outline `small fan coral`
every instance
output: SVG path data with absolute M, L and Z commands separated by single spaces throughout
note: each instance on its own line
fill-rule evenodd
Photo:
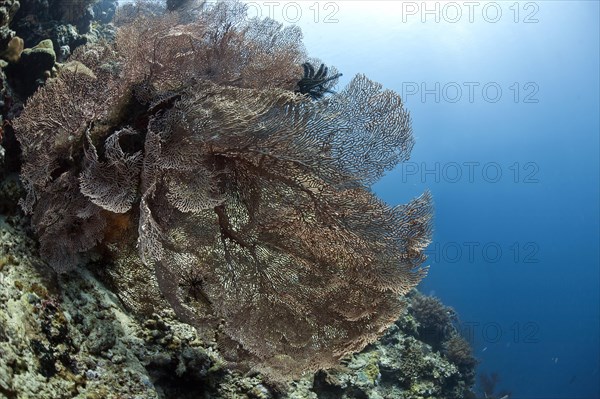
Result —
M 19 119 L 14 123 L 23 151 L 22 178 L 29 193 L 21 205 L 32 214 L 32 222 L 40 240 L 42 254 L 58 273 L 77 267 L 92 250 L 109 256 L 111 263 L 106 265 L 118 294 L 131 309 L 150 312 L 167 302 L 180 317 L 216 339 L 224 356 L 235 365 L 253 368 L 283 378 L 337 364 L 340 358 L 375 340 L 402 312 L 401 297 L 423 278 L 423 250 L 430 238 L 431 200 L 427 193 L 405 205 L 391 208 L 374 196 L 369 188 L 383 173 L 409 157 L 413 142 L 409 117 L 399 96 L 359 74 L 341 92 L 315 100 L 296 91 L 306 57 L 301 41 L 301 32 L 296 27 L 284 27 L 271 20 L 247 19 L 244 6 L 237 3 L 220 3 L 181 15 L 174 12 L 161 17 L 139 16 L 119 27 L 116 43 L 83 47 L 75 53 L 69 66 L 31 98 Z M 322 66 L 318 78 L 326 78 Z

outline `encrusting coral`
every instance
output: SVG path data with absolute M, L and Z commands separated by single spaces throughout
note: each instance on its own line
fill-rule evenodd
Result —
M 132 309 L 149 312 L 168 303 L 180 318 L 216 340 L 222 353 L 233 365 L 258 370 L 281 379 L 337 364 L 342 357 L 373 341 L 396 320 L 404 306 L 399 298 L 418 283 L 426 271 L 420 267 L 430 235 L 431 201 L 427 193 L 407 204 L 392 208 L 375 197 L 369 188 L 383 173 L 408 158 L 413 144 L 409 117 L 399 96 L 360 74 L 343 90 L 324 97 L 334 82 L 325 77 L 323 66 L 311 78 L 325 80 L 322 95 L 313 95 L 315 87 L 298 87 L 306 57 L 298 27 L 283 27 L 271 19 L 248 19 L 243 4 L 227 2 L 159 16 L 140 15 L 121 25 L 115 42 L 80 47 L 70 59 L 86 66 L 67 68 L 33 95 L 14 124 L 23 152 L 22 178 L 28 193 L 21 206 L 32 215 L 32 224 L 39 238 L 41 253 L 57 272 L 68 272 L 97 253 L 112 261 L 104 267 L 121 299 Z

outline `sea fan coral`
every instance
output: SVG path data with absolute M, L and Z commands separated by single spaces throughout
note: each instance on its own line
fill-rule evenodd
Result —
M 116 43 L 83 47 L 73 55 L 73 64 L 31 98 L 15 126 L 24 153 L 23 180 L 29 192 L 22 206 L 33 215 L 32 222 L 41 242 L 41 251 L 55 271 L 65 272 L 81 263 L 82 257 L 94 250 L 110 255 L 113 264 L 107 266 L 118 294 L 130 308 L 148 312 L 163 304 L 159 292 L 180 317 L 217 338 L 222 353 L 235 365 L 255 368 L 281 379 L 336 364 L 340 358 L 375 340 L 398 316 L 403 307 L 400 298 L 423 278 L 423 250 L 430 238 L 431 200 L 427 193 L 405 205 L 391 208 L 375 197 L 368 187 L 385 172 L 409 157 L 413 142 L 409 117 L 399 96 L 359 74 L 339 93 L 314 101 L 296 91 L 305 58 L 299 30 L 270 20 L 246 19 L 244 5 L 220 2 L 193 15 L 140 16 L 119 28 Z

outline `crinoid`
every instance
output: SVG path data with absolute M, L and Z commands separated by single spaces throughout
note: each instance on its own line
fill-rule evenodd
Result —
M 341 73 L 337 73 L 327 78 L 328 68 L 322 63 L 316 73 L 312 64 L 306 61 L 302 66 L 304 70 L 304 77 L 297 83 L 298 88 L 297 92 L 308 95 L 314 100 L 320 99 L 327 93 L 335 93 L 331 89 L 337 79 L 343 75 Z

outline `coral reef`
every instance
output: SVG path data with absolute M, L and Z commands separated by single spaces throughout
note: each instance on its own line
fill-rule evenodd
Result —
M 0 398 L 22 398 L 33 397 L 41 399 L 76 398 L 141 398 L 281 399 L 376 398 L 435 398 L 454 399 L 470 397 L 469 386 L 461 371 L 461 366 L 442 352 L 432 351 L 430 346 L 413 337 L 403 329 L 413 330 L 414 318 L 407 313 L 390 328 L 382 338 L 361 352 L 345 358 L 341 366 L 293 381 L 286 387 L 274 386 L 260 375 L 242 375 L 227 369 L 227 363 L 217 351 L 217 343 L 202 340 L 195 328 L 178 321 L 172 310 L 142 318 L 133 317 L 113 293 L 89 272 L 81 269 L 57 278 L 36 255 L 35 244 L 26 234 L 23 227 L 0 215 Z
M 116 1 L 108 0 L 97 2 L 90 0 L 69 1 L 55 0 L 48 1 L 30 0 L 3 2 L 0 8 L 0 65 L 5 71 L 14 91 L 10 97 L 17 96 L 13 101 L 17 107 L 51 76 L 55 75 L 59 66 L 55 62 L 63 62 L 78 47 L 84 44 L 95 42 L 103 38 L 111 38 L 114 34 L 114 27 L 109 23 L 116 11 Z
M 16 0 L 3 0 L 0 4 L 0 49 L 4 50 L 12 40 L 14 36 L 14 31 L 11 30 L 9 26 L 20 7 L 20 2 Z
M 223 363 L 211 349 L 202 347 L 193 328 L 175 321 L 172 315 L 153 315 L 141 324 L 126 313 L 116 298 L 88 273 L 83 271 L 57 279 L 39 267 L 42 261 L 31 252 L 35 245 L 18 227 L 9 225 L 4 218 L 0 219 L 0 361 L 0 397 L 73 398 L 156 398 L 165 396 L 165 391 L 171 391 L 181 383 L 192 383 L 209 377 L 201 371 L 212 368 L 211 373 L 227 374 L 218 365 Z M 175 380 L 164 389 L 161 385 L 165 375 Z M 186 397 L 171 393 L 167 397 Z
M 12 57 L 12 61 L 5 69 L 8 76 L 12 77 L 11 82 L 13 89 L 23 97 L 28 97 L 54 73 L 56 73 L 55 65 L 56 61 L 56 55 L 54 51 L 53 44 L 49 38 L 40 42 L 31 48 L 27 48 L 20 51 L 18 56 Z
M 71 1 L 55 0 L 44 1 L 36 0 L 22 0 L 18 11 L 15 15 L 11 25 L 17 35 L 23 38 L 27 46 L 31 46 L 45 39 L 51 39 L 54 43 L 57 54 L 61 52 L 67 55 L 77 47 L 94 39 L 114 17 L 118 2 L 114 0 L 75 0 Z
M 81 47 L 71 59 L 87 67 L 62 70 L 57 78 L 33 94 L 19 118 L 13 122 L 23 153 L 24 162 L 21 175 L 28 193 L 23 205 L 40 240 L 41 253 L 57 272 L 68 272 L 95 253 L 106 253 L 115 261 L 111 276 L 116 293 L 124 293 L 131 308 L 164 306 L 160 293 L 181 319 L 192 324 L 209 336 L 215 334 L 224 357 L 241 368 L 259 370 L 281 380 L 337 364 L 340 358 L 374 341 L 399 315 L 403 307 L 399 298 L 422 279 L 423 248 L 429 243 L 431 203 L 428 193 L 403 206 L 391 208 L 376 198 L 368 187 L 386 171 L 408 158 L 413 143 L 409 117 L 399 96 L 359 74 L 345 89 L 319 102 L 294 92 L 296 83 L 306 87 L 299 73 L 300 60 L 305 59 L 298 28 L 282 26 L 271 20 L 246 19 L 243 4 L 219 3 L 205 8 L 190 22 L 179 12 L 157 17 L 140 16 L 119 28 L 115 43 Z M 324 65 L 308 76 L 321 87 L 339 75 L 328 78 Z M 308 85 L 307 94 L 317 100 L 316 87 Z M 191 296 L 188 275 L 195 281 Z M 135 286 L 141 278 L 150 284 Z
M 0 398 L 463 398 L 470 397 L 475 362 L 465 341 L 455 334 L 447 307 L 417 294 L 401 299 L 422 277 L 423 248 L 428 242 L 431 206 L 428 194 L 393 209 L 372 196 L 368 186 L 410 154 L 412 143 L 410 120 L 399 96 L 360 75 L 338 93 L 333 92 L 338 71 L 306 56 L 297 27 L 284 28 L 271 20 L 246 20 L 242 4 L 228 3 L 198 7 L 189 2 L 170 2 L 168 7 L 186 9 L 164 15 L 164 9 L 152 3 L 129 7 L 118 15 L 115 42 L 93 44 L 101 36 L 111 37 L 115 2 L 23 1 L 2 3 L 1 64 L 8 77 L 1 75 L 3 125 L 0 141 Z M 11 125 L 26 98 L 34 93 L 21 117 L 14 122 L 23 150 L 22 156 Z M 19 212 L 17 198 L 32 215 L 30 219 Z M 16 177 L 22 161 L 24 189 Z M 439 340 L 427 339 L 436 328 Z M 429 310 L 438 316 L 422 317 Z

